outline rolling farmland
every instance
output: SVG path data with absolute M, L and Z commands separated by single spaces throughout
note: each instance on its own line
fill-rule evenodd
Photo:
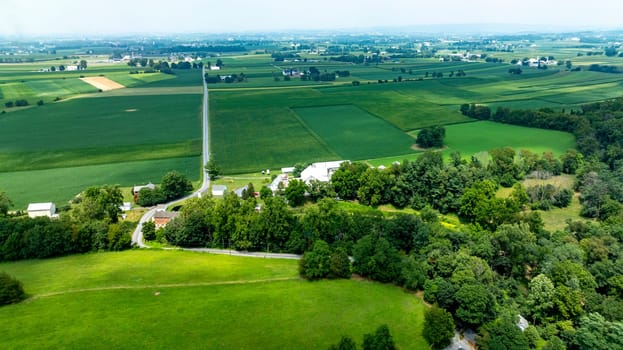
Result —
M 8 271 L 24 282 L 25 288 L 34 297 L 31 301 L 0 308 L 0 347 L 5 348 L 37 348 L 42 346 L 134 349 L 140 347 L 189 348 L 200 344 L 207 349 L 295 348 L 302 349 L 326 348 L 344 335 L 349 335 L 360 342 L 364 333 L 370 333 L 382 323 L 388 324 L 398 346 L 403 349 L 415 349 L 427 347 L 421 333 L 424 305 L 419 298 L 394 286 L 364 281 L 348 280 L 309 282 L 298 278 L 296 261 L 273 259 L 244 258 L 175 251 L 128 251 L 119 253 L 103 253 L 73 256 L 42 261 L 26 261 L 0 265 L 0 269 Z M 142 336 L 136 337 L 136 327 L 140 327 Z
M 13 200 L 16 209 L 23 209 L 30 201 L 53 201 L 61 205 L 87 187 L 95 185 L 114 184 L 125 186 L 149 182 L 158 182 L 165 172 L 178 170 L 194 181 L 199 178 L 201 143 L 200 115 L 201 109 L 201 74 L 195 70 L 184 71 L 174 75 L 158 73 L 142 74 L 128 74 L 129 68 L 116 65 L 94 66 L 86 71 L 74 72 L 38 72 L 28 71 L 30 65 L 13 65 L 12 69 L 0 70 L 0 89 L 4 100 L 27 99 L 31 107 L 15 107 L 0 115 L 0 187 Z M 104 77 L 126 87 L 99 93 L 97 88 L 81 80 L 80 76 Z M 43 101 L 43 105 L 32 106 L 38 98 Z

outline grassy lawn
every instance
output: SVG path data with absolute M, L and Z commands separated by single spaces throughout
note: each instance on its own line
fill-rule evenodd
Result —
M 380 324 L 387 323 L 399 349 L 422 349 L 428 347 L 421 335 L 424 305 L 417 297 L 394 286 L 355 280 L 308 282 L 297 278 L 295 261 L 232 257 L 183 252 L 161 251 L 129 251 L 131 252 L 92 254 L 42 261 L 28 261 L 0 265 L 0 270 L 6 270 L 24 282 L 26 288 L 35 298 L 17 305 L 0 308 L 0 347 L 7 349 L 61 348 L 132 349 L 144 347 L 162 349 L 181 348 L 232 349 L 323 349 L 338 341 L 342 335 L 349 335 L 361 344 L 363 334 L 373 332 Z M 104 288 L 100 290 L 69 292 L 75 288 Z M 119 286 L 131 286 L 125 289 L 105 289 Z M 294 278 L 285 281 L 275 278 Z M 45 296 L 54 292 L 62 293 Z
M 343 159 L 361 160 L 371 157 L 381 157 L 408 153 L 414 142 L 412 138 L 397 128 L 380 118 L 374 116 L 361 109 L 351 105 L 343 105 L 339 106 L 332 106 L 294 109 L 296 113 L 310 129 L 311 133 L 326 143 L 328 147 Z

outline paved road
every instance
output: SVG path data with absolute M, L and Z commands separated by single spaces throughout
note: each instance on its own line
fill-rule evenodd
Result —
M 292 254 L 273 253 L 259 252 L 244 252 L 233 250 L 220 249 L 204 248 L 180 248 L 181 250 L 207 253 L 216 254 L 237 256 L 248 257 L 265 258 L 276 259 L 283 259 L 300 260 L 302 255 Z
M 205 74 L 205 65 L 202 70 L 203 92 L 202 135 L 203 133 L 202 157 L 203 164 L 202 168 L 203 174 L 203 182 L 199 189 L 193 193 L 183 198 L 167 203 L 161 204 L 160 206 L 165 208 L 169 206 L 193 197 L 197 197 L 208 190 L 210 185 L 210 180 L 205 167 L 209 160 L 209 127 L 208 123 L 209 119 L 209 98 L 207 85 L 204 78 Z M 152 207 L 142 216 L 132 236 L 132 243 L 142 248 L 148 248 L 143 241 L 142 228 L 144 223 L 152 219 L 156 212 L 156 207 Z

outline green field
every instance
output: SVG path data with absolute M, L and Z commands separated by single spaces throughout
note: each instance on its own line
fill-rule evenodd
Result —
M 557 156 L 561 155 L 569 149 L 575 148 L 575 137 L 571 134 L 563 132 L 517 126 L 485 121 L 478 122 L 446 126 L 446 136 L 445 143 L 447 147 L 445 153 L 448 154 L 454 151 L 459 151 L 464 157 L 468 157 L 476 153 L 502 147 L 509 147 L 514 148 L 517 152 L 522 149 L 526 149 L 538 154 L 548 151 L 552 152 Z
M 381 118 L 374 116 L 363 110 L 352 105 L 303 108 L 294 109 L 295 112 L 309 128 L 311 133 L 327 145 L 329 149 L 338 154 L 340 158 L 360 160 L 369 157 L 381 157 L 409 152 L 415 140 Z
M 342 335 L 349 335 L 361 344 L 363 334 L 373 332 L 380 324 L 387 323 L 399 349 L 420 349 L 428 347 L 421 335 L 423 304 L 419 298 L 394 286 L 355 280 L 308 282 L 297 278 L 296 261 L 233 257 L 171 251 L 129 251 L 129 252 L 93 254 L 48 260 L 0 264 L 0 269 L 8 272 L 24 282 L 25 288 L 34 298 L 20 304 L 0 308 L 0 348 L 7 349 L 71 348 L 120 349 L 152 348 L 261 349 L 323 349 L 338 341 Z
M 378 126 L 365 125 L 371 115 L 394 125 L 396 131 L 412 132 L 428 126 L 444 125 L 450 130 L 458 126 L 457 134 L 449 135 L 448 149 L 457 149 L 466 154 L 503 146 L 531 149 L 536 152 L 551 150 L 558 154 L 576 146 L 568 134 L 536 131 L 517 132 L 521 129 L 499 127 L 493 130 L 491 125 L 481 124 L 454 126 L 473 121 L 459 113 L 459 106 L 464 103 L 476 103 L 488 105 L 493 109 L 503 106 L 515 109 L 533 109 L 545 107 L 557 109 L 572 109 L 583 103 L 618 96 L 623 79 L 621 75 L 585 71 L 571 72 L 556 68 L 544 70 L 526 68 L 521 76 L 508 75 L 509 64 L 457 62 L 437 62 L 430 60 L 414 60 L 395 67 L 387 65 L 372 66 L 344 65 L 334 62 L 314 62 L 321 69 L 351 69 L 351 76 L 347 79 L 341 78 L 331 85 L 298 87 L 284 84 L 270 84 L 263 88 L 245 83 L 235 84 L 216 84 L 211 90 L 211 144 L 214 156 L 226 174 L 255 172 L 259 169 L 289 166 L 297 163 L 343 158 L 354 160 L 372 159 L 371 164 L 378 165 L 388 161 L 414 157 L 411 150 L 389 144 L 403 137 L 381 137 L 385 132 L 378 133 L 379 139 L 366 143 L 368 137 L 378 130 Z M 261 75 L 271 71 L 265 66 L 261 66 L 261 57 L 237 58 L 230 61 L 239 70 L 248 67 L 249 80 L 254 69 Z M 425 78 L 425 72 L 445 72 L 445 77 L 441 79 Z M 464 70 L 468 76 L 460 78 L 449 78 L 449 73 Z M 301 68 L 311 65 L 300 62 L 288 65 Z M 348 111 L 331 110 L 338 106 L 350 106 Z M 352 86 L 349 81 L 358 79 L 363 83 L 359 86 Z M 409 81 L 391 82 L 398 75 Z M 401 74 L 399 68 L 411 70 L 412 74 Z M 474 133 L 473 128 L 485 128 Z M 389 81 L 378 84 L 377 79 Z
M 167 171 L 178 170 L 194 181 L 199 177 L 201 146 L 201 75 L 199 70 L 176 71 L 175 75 L 158 73 L 142 74 L 129 74 L 131 68 L 126 65 L 90 65 L 86 71 L 74 72 L 38 72 L 39 68 L 46 67 L 46 63 L 3 65 L 0 74 L 1 103 L 21 98 L 28 100 L 32 107 L 6 109 L 9 113 L 0 114 L 0 186 L 0 190 L 6 191 L 15 204 L 14 209 L 24 209 L 27 203 L 38 201 L 54 201 L 60 206 L 88 186 L 110 184 L 129 186 L 151 181 L 157 183 Z M 80 76 L 104 76 L 129 87 L 102 93 L 80 80 Z M 39 98 L 45 102 L 42 106 L 32 106 Z M 58 97 L 62 98 L 61 102 L 53 102 Z
M 86 188 L 91 186 L 109 184 L 113 185 L 130 186 L 151 182 L 158 183 L 166 172 L 176 170 L 186 175 L 190 180 L 195 181 L 199 180 L 201 161 L 199 156 L 188 157 L 168 158 L 160 159 L 74 167 L 70 167 L 14 172 L 0 172 L 0 189 L 6 193 L 14 204 L 13 210 L 26 209 L 28 202 L 55 202 L 59 208 L 69 200 Z

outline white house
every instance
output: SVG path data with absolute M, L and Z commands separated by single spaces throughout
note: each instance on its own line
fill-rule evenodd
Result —
M 288 186 L 289 182 L 288 174 L 284 173 L 285 174 L 281 174 L 277 175 L 270 185 L 268 186 L 270 190 L 274 193 L 276 193 L 279 189 L 280 184 L 282 184 L 282 188 L 286 188 Z
M 211 191 L 213 196 L 224 196 L 225 192 L 227 191 L 227 187 L 224 185 L 212 185 L 212 191 Z
M 75 65 L 69 65 L 65 67 L 66 71 L 77 71 L 79 70 L 79 66 Z
M 285 174 L 290 174 L 294 172 L 295 171 L 295 167 L 283 167 L 285 168 L 281 168 L 281 172 Z
M 339 161 L 323 162 L 318 163 L 314 163 L 309 166 L 301 172 L 301 180 L 308 184 L 309 184 L 311 180 L 316 180 L 322 182 L 328 182 L 333 174 L 340 166 L 344 162 L 349 162 L 344 160 Z
M 51 218 L 56 216 L 56 208 L 54 203 L 49 202 L 47 203 L 30 203 L 27 208 L 28 216 L 31 218 L 46 216 Z

